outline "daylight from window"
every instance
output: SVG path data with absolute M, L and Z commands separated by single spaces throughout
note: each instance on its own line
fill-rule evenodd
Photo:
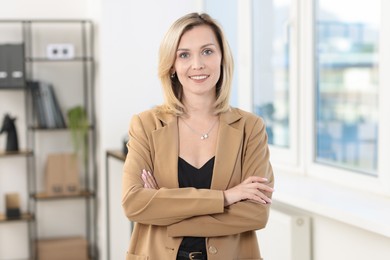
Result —
M 316 142 L 315 157 L 317 162 L 328 164 L 369 174 L 376 175 L 377 168 L 378 90 L 379 85 L 378 78 L 378 51 L 380 15 L 380 0 L 364 1 L 358 1 L 346 0 L 342 1 L 328 0 L 317 0 L 315 30 L 316 34 L 315 49 L 315 71 L 316 75 L 315 82 L 316 93 L 315 100 L 315 120 Z M 351 12 L 350 6 L 354 6 Z M 345 5 L 344 9 L 340 4 Z
M 290 146 L 289 92 L 290 86 L 289 67 L 290 69 L 290 34 L 290 12 L 291 0 L 285 0 L 272 1 L 266 0 L 261 0 L 259 1 L 253 1 L 253 51 L 254 55 L 253 72 L 253 109 L 255 113 L 263 117 L 266 123 L 269 142 L 270 145 L 286 148 Z

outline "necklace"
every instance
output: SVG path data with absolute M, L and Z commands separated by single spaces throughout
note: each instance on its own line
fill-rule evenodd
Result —
M 182 122 L 193 132 L 198 135 L 200 135 L 200 139 L 203 140 L 208 139 L 210 132 L 211 132 L 218 121 L 218 119 L 214 121 L 214 122 L 210 128 L 207 132 L 203 134 L 197 131 L 190 126 L 187 122 L 182 119 Z

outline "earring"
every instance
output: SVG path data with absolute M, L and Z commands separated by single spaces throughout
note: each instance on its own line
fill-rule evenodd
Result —
M 174 77 L 175 79 L 176 74 L 177 73 L 173 72 L 170 77 L 173 79 Z

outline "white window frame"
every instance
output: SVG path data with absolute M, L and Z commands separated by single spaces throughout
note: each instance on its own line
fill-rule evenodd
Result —
M 238 106 L 244 109 L 253 112 L 253 85 L 252 74 L 253 76 L 252 33 L 253 29 L 252 22 L 252 0 L 241 0 L 237 2 L 238 10 L 238 61 L 236 61 L 238 74 Z M 290 67 L 292 68 L 289 75 L 290 81 L 289 92 L 290 90 L 289 105 L 289 123 L 290 137 L 297 136 L 299 132 L 298 129 L 298 104 L 299 100 L 298 81 L 298 75 L 296 72 L 298 69 L 298 49 L 296 44 L 298 39 L 297 32 L 297 22 L 298 12 L 297 5 L 293 3 L 290 13 L 290 21 L 286 24 L 286 28 L 290 33 Z M 290 138 L 290 143 L 289 148 L 283 148 L 274 146 L 270 146 L 270 151 L 272 155 L 272 160 L 281 167 L 287 169 L 298 168 L 301 164 L 299 161 L 298 142 L 298 138 Z M 292 0 L 295 3 L 299 0 Z
M 314 43 L 315 0 L 302 1 L 301 9 L 302 13 L 301 17 L 301 43 L 308 43 L 308 46 L 301 46 L 302 52 L 301 60 L 302 68 L 306 73 L 301 73 L 302 81 L 301 87 L 306 91 L 301 91 L 304 102 L 306 106 L 301 110 L 305 112 L 303 116 L 305 124 L 304 128 L 305 136 L 309 137 L 302 140 L 301 145 L 305 146 L 306 154 L 305 167 L 308 175 L 317 178 L 336 183 L 356 189 L 378 193 L 389 194 L 390 185 L 389 181 L 390 173 L 390 158 L 386 158 L 384 155 L 389 153 L 390 145 L 389 138 L 390 132 L 389 123 L 385 111 L 390 111 L 389 103 L 390 95 L 389 89 L 384 87 L 390 83 L 389 73 L 384 73 L 390 69 L 389 58 L 389 50 L 385 47 L 390 46 L 389 37 L 390 33 L 389 26 L 383 26 L 387 23 L 389 25 L 390 19 L 386 18 L 384 10 L 388 10 L 390 6 L 388 2 L 382 0 L 382 5 L 387 5 L 382 8 L 382 15 L 384 19 L 382 21 L 380 35 L 380 53 L 379 98 L 379 109 L 378 158 L 378 163 L 377 176 L 373 176 L 343 169 L 336 166 L 328 166 L 321 164 L 315 162 L 315 133 L 314 129 L 315 123 L 315 91 L 314 84 L 315 80 L 314 47 Z
M 378 165 L 377 176 L 371 176 L 333 166 L 328 166 L 315 162 L 315 91 L 314 84 L 315 80 L 314 43 L 315 0 L 294 0 L 291 10 L 292 14 L 291 27 L 291 71 L 290 77 L 291 81 L 290 92 L 290 127 L 291 141 L 289 150 L 270 146 L 271 160 L 276 171 L 280 171 L 302 175 L 341 185 L 350 188 L 382 194 L 390 195 L 390 144 L 390 119 L 388 115 L 390 111 L 390 88 L 385 86 L 390 86 L 390 46 L 390 16 L 386 14 L 390 8 L 390 2 L 382 0 L 382 18 L 379 47 L 380 51 L 379 100 L 378 155 Z M 237 2 L 238 12 L 238 59 L 236 63 L 238 79 L 238 105 L 242 108 L 253 112 L 252 49 L 252 0 L 241 0 Z

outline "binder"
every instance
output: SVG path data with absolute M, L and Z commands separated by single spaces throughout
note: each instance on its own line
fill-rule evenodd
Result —
M 54 117 L 56 127 L 61 128 L 65 128 L 66 126 L 65 120 L 60 106 L 57 98 L 55 94 L 54 89 L 51 85 L 49 89 L 50 91 L 50 97 L 51 103 L 53 107 Z
M 65 128 L 66 126 L 65 120 L 55 93 L 54 89 L 52 85 L 46 82 L 38 81 L 33 81 L 28 83 L 29 88 L 30 88 L 34 106 L 34 112 L 36 116 L 37 120 L 37 126 L 41 128 Z
M 47 128 L 46 118 L 44 113 L 44 109 L 42 105 L 43 104 L 42 97 L 40 91 L 39 82 L 35 81 L 31 81 L 29 82 L 28 83 L 28 88 L 29 86 L 33 102 L 33 108 L 37 121 L 37 127 L 43 128 Z
M 25 86 L 25 77 L 24 48 L 24 44 L 9 44 L 8 47 L 8 59 L 9 81 L 9 86 L 12 87 L 21 87 Z
M 24 44 L 2 44 L 0 47 L 0 87 L 2 88 L 25 87 L 25 71 L 24 48 Z
M 7 62 L 8 58 L 7 56 L 6 45 L 0 45 L 0 87 L 8 87 L 8 75 Z
M 43 82 L 40 82 L 39 87 L 40 94 L 42 102 L 43 110 L 46 121 L 46 127 L 49 128 L 55 128 L 57 127 L 55 122 L 53 102 L 51 100 L 51 93 L 50 88 L 52 87 L 48 84 Z

